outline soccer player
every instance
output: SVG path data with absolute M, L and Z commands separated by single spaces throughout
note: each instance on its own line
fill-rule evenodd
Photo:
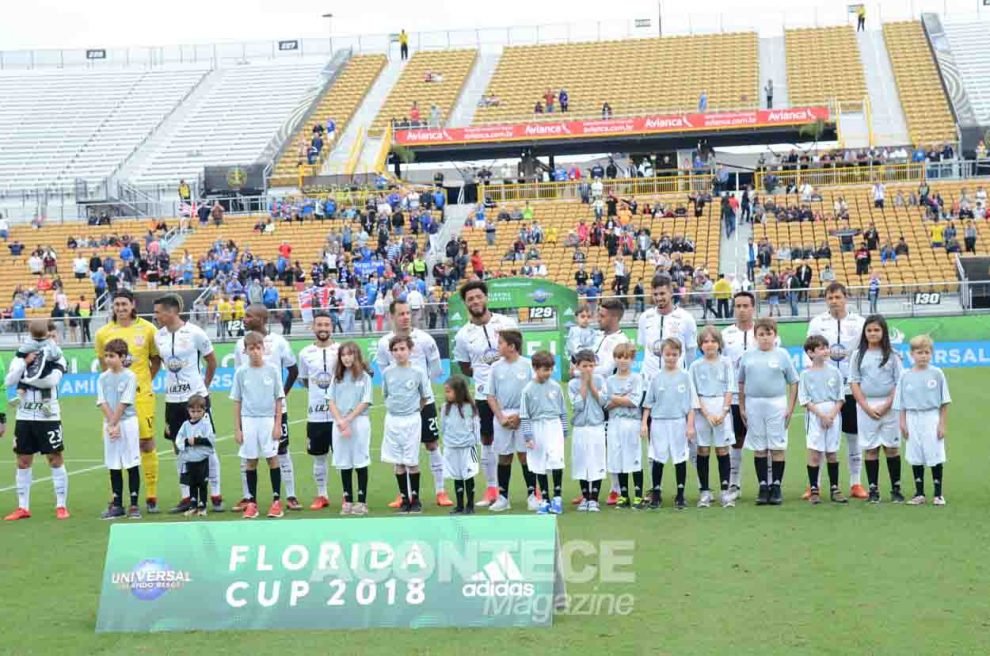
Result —
M 951 399 L 945 375 L 939 368 L 930 365 L 933 349 L 933 341 L 926 335 L 919 335 L 910 340 L 910 353 L 914 366 L 903 373 L 897 385 L 893 407 L 899 414 L 900 429 L 906 443 L 905 458 L 912 467 L 916 489 L 915 496 L 908 501 L 908 505 L 924 505 L 926 501 L 924 490 L 924 467 L 931 467 L 934 487 L 934 506 L 944 506 L 946 502 L 942 494 L 943 480 L 943 465 L 946 460 L 945 441 L 947 430 L 947 413 Z
M 67 519 L 70 515 L 66 506 L 68 487 L 68 477 L 63 458 L 64 446 L 58 394 L 58 387 L 67 366 L 64 356 L 55 362 L 46 376 L 38 378 L 32 368 L 33 363 L 42 364 L 37 353 L 32 353 L 23 358 L 12 358 L 5 379 L 6 388 L 15 387 L 24 382 L 24 397 L 17 407 L 13 450 L 17 457 L 16 488 L 19 506 L 4 518 L 9 521 L 30 518 L 30 493 L 32 482 L 32 469 L 34 454 L 41 453 L 45 455 L 49 465 L 56 498 L 56 519 Z M 47 321 L 40 318 L 31 321 Z
M 289 422 L 286 410 L 287 398 L 299 374 L 299 370 L 296 357 L 287 341 L 282 336 L 268 332 L 268 309 L 262 305 L 250 305 L 242 318 L 245 330 L 260 333 L 264 338 L 264 360 L 279 371 L 286 399 L 281 416 L 281 438 L 279 442 L 277 455 L 281 472 L 281 480 L 285 487 L 287 509 L 295 511 L 303 510 L 295 494 L 293 462 L 289 451 Z M 237 341 L 234 352 L 235 366 L 239 367 L 245 364 L 246 356 L 244 337 Z M 242 461 L 242 492 L 244 496 L 241 503 L 234 507 L 235 512 L 243 509 L 243 503 L 247 497 L 246 463 Z
M 165 369 L 165 439 L 172 443 L 173 451 L 178 455 L 180 447 L 175 441 L 180 428 L 190 418 L 188 412 L 190 398 L 197 396 L 204 398 L 208 422 L 213 428 L 213 420 L 210 414 L 209 388 L 218 365 L 211 340 L 200 326 L 184 321 L 181 316 L 183 301 L 177 294 L 167 294 L 156 299 L 154 305 L 156 322 L 162 327 L 155 333 L 155 347 L 163 360 Z M 220 478 L 220 461 L 214 449 L 207 454 L 212 506 L 215 512 L 223 512 Z M 183 513 L 192 508 L 189 486 L 182 484 L 180 479 L 181 500 L 170 512 Z M 182 459 L 176 458 L 180 478 L 182 478 Z M 204 374 L 200 367 L 201 359 L 206 365 Z
M 830 357 L 832 364 L 838 368 L 844 380 L 844 393 L 846 397 L 841 414 L 841 429 L 846 438 L 848 453 L 847 454 L 851 489 L 850 496 L 857 499 L 868 499 L 868 493 L 861 484 L 862 455 L 858 437 L 856 402 L 850 389 L 848 380 L 852 355 L 858 350 L 865 320 L 862 316 L 848 309 L 848 294 L 845 286 L 838 282 L 832 282 L 825 290 L 827 311 L 811 319 L 809 323 L 807 336 L 820 335 L 826 338 L 830 346 Z M 810 489 L 805 492 L 805 499 L 810 495 Z
M 607 406 L 608 415 L 606 449 L 607 470 L 619 479 L 620 495 L 616 505 L 620 508 L 645 508 L 643 493 L 642 449 L 640 438 L 641 405 L 645 392 L 645 382 L 640 374 L 631 371 L 637 348 L 631 342 L 616 345 L 612 352 L 617 371 L 606 380 Z M 633 476 L 633 495 L 629 494 L 629 473 Z
M 100 375 L 97 382 L 97 404 L 103 414 L 104 460 L 110 476 L 112 499 L 106 511 L 101 514 L 101 518 L 110 520 L 126 516 L 132 519 L 141 519 L 138 503 L 140 480 L 139 464 L 140 455 L 138 419 L 134 408 L 137 386 L 137 376 L 123 365 L 127 355 L 127 343 L 120 339 L 113 339 L 104 346 L 104 364 L 106 368 Z M 123 505 L 123 470 L 127 470 L 130 499 L 129 509 L 125 512 Z
M 422 370 L 432 382 L 439 382 L 443 373 L 438 346 L 433 337 L 424 331 L 413 327 L 410 305 L 404 301 L 393 301 L 389 308 L 391 323 L 393 330 L 380 338 L 378 342 L 376 358 L 380 372 L 395 363 L 388 346 L 393 336 L 409 336 L 414 344 L 410 358 L 412 365 Z M 430 399 L 421 411 L 421 441 L 427 451 L 434 480 L 437 505 L 444 507 L 453 505 L 444 488 L 444 472 L 443 459 L 438 447 L 440 434 L 437 422 L 437 413 L 435 400 L 431 384 L 430 391 Z M 401 498 L 397 498 L 388 507 L 397 508 L 401 505 Z
M 374 387 L 369 368 L 364 361 L 360 347 L 353 340 L 340 346 L 328 400 L 333 420 L 333 464 L 341 473 L 343 496 L 341 515 L 367 515 L 368 469 L 370 465 L 370 448 L 371 430 L 369 412 L 372 403 Z M 358 488 L 356 498 L 353 492 L 352 472 L 357 472 Z
M 444 458 L 447 476 L 451 477 L 454 481 L 457 506 L 451 511 L 451 515 L 474 514 L 474 478 L 478 472 L 478 461 L 477 446 L 480 442 L 479 423 L 474 402 L 471 397 L 467 379 L 459 375 L 454 375 L 444 384 L 445 404 L 442 412 L 443 424 Z
M 333 436 L 333 417 L 329 403 L 329 393 L 337 366 L 340 346 L 332 340 L 333 323 L 330 316 L 325 310 L 314 311 L 312 327 L 315 341 L 301 350 L 298 357 L 299 379 L 308 391 L 307 418 L 307 453 L 313 457 L 313 474 L 317 489 L 317 494 L 310 506 L 311 511 L 329 507 L 328 482 L 328 455 L 331 451 Z
M 471 280 L 458 291 L 469 313 L 469 322 L 459 329 L 454 338 L 454 356 L 463 374 L 473 379 L 475 400 L 479 416 L 482 445 L 481 467 L 486 478 L 487 487 L 485 497 L 476 505 L 488 506 L 498 498 L 497 461 L 494 445 L 494 416 L 487 402 L 490 368 L 499 359 L 498 348 L 498 333 L 504 329 L 518 329 L 517 323 L 509 317 L 490 312 L 487 306 L 487 285 L 481 280 Z
M 578 352 L 575 358 L 577 375 L 568 382 L 568 391 L 571 403 L 573 434 L 571 444 L 572 478 L 579 481 L 584 501 L 578 506 L 577 511 L 599 512 L 600 481 L 605 477 L 606 469 L 605 414 L 604 408 L 608 399 L 606 392 L 606 378 L 595 373 L 596 357 L 593 351 L 587 349 Z
M 281 371 L 265 360 L 265 343 L 263 334 L 251 331 L 242 339 L 248 360 L 246 364 L 238 368 L 234 375 L 230 396 L 233 401 L 235 433 L 235 441 L 240 446 L 239 455 L 245 462 L 248 488 L 243 516 L 246 520 L 258 517 L 257 496 L 257 467 L 259 459 L 265 459 L 268 464 L 273 496 L 273 501 L 267 514 L 271 519 L 284 516 L 280 500 L 281 492 L 281 471 L 278 451 L 281 438 L 281 418 L 285 395 L 281 382 Z
M 405 514 L 417 514 L 423 512 L 419 496 L 419 486 L 420 478 L 418 453 L 421 434 L 421 409 L 431 398 L 431 385 L 426 373 L 421 369 L 411 365 L 412 339 L 407 336 L 392 337 L 389 348 L 396 363 L 382 373 L 384 402 L 386 410 L 381 456 L 382 461 L 393 465 L 400 493 L 403 498 L 398 512 Z
M 759 486 L 757 505 L 778 505 L 782 503 L 781 486 L 785 465 L 789 423 L 794 411 L 797 395 L 798 374 L 787 352 L 782 348 L 775 346 L 777 334 L 776 322 L 768 317 L 755 321 L 754 330 L 758 348 L 743 354 L 737 373 L 740 414 L 747 427 L 746 447 L 754 452 L 754 459 Z M 768 457 L 773 461 L 768 472 Z
M 837 452 L 839 447 L 839 425 L 836 420 L 841 411 L 844 400 L 841 373 L 826 362 L 829 357 L 829 343 L 821 335 L 813 335 L 805 340 L 804 351 L 811 361 L 811 366 L 804 369 L 800 374 L 798 402 L 805 410 L 806 445 L 808 450 L 808 477 L 811 490 L 810 503 L 816 505 L 820 503 L 819 480 L 821 458 L 824 452 L 827 463 L 831 502 L 844 503 L 848 502 L 839 489 Z
M 494 416 L 494 446 L 499 459 L 497 472 L 499 496 L 488 508 L 493 512 L 501 512 L 510 509 L 509 494 L 513 456 L 517 455 L 527 489 L 528 508 L 532 511 L 538 509 L 539 501 L 536 495 L 536 476 L 528 469 L 525 442 L 520 425 L 520 408 L 522 388 L 534 377 L 530 360 L 521 356 L 522 335 L 517 329 L 501 330 L 498 339 L 498 348 L 501 359 L 492 365 L 489 377 L 489 387 L 487 402 Z
M 670 276 L 664 273 L 657 273 L 652 280 L 652 290 L 655 307 L 647 310 L 638 319 L 637 343 L 644 348 L 642 375 L 649 381 L 661 371 L 662 345 L 665 339 L 676 339 L 680 342 L 682 355 L 678 363 L 685 370 L 694 359 L 697 329 L 696 321 L 690 312 L 676 306 L 673 297 L 673 284 Z
M 122 288 L 113 293 L 111 321 L 99 329 L 95 335 L 94 344 L 97 358 L 103 367 L 104 346 L 113 339 L 122 339 L 128 344 L 128 357 L 124 364 L 136 374 L 138 385 L 135 406 L 139 424 L 141 463 L 145 481 L 147 513 L 153 514 L 158 512 L 157 500 L 159 472 L 159 458 L 154 437 L 155 413 L 156 402 L 153 387 L 153 380 L 160 368 L 161 361 L 155 341 L 156 329 L 152 323 L 137 316 L 134 294 L 130 291 Z
M 527 459 L 531 471 L 537 475 L 543 498 L 536 513 L 543 514 L 561 514 L 563 510 L 561 494 L 564 465 L 564 441 L 567 435 L 567 420 L 564 400 L 558 384 L 551 379 L 555 361 L 554 356 L 547 351 L 538 351 L 531 359 L 535 377 L 523 388 L 520 405 L 520 421 L 529 454 Z M 553 478 L 552 501 L 548 499 L 550 495 L 549 476 Z
M 649 440 L 649 452 L 652 465 L 652 479 L 653 485 L 649 509 L 659 509 L 663 503 L 661 497 L 663 466 L 669 462 L 674 462 L 677 488 L 674 507 L 679 510 L 686 508 L 685 493 L 687 462 L 689 455 L 688 443 L 695 439 L 694 415 L 695 395 L 690 376 L 680 365 L 683 358 L 683 349 L 681 341 L 675 338 L 666 338 L 661 345 L 664 368 L 651 379 L 644 397 L 640 436 Z
M 720 500 L 722 507 L 733 507 L 735 502 L 729 491 L 730 462 L 729 449 L 734 440 L 731 429 L 731 405 L 735 382 L 731 360 L 722 355 L 722 336 L 715 327 L 709 325 L 702 329 L 698 338 L 698 346 L 704 356 L 692 362 L 688 370 L 697 395 L 695 419 L 695 430 L 697 437 L 697 451 L 696 462 L 700 491 L 698 507 L 710 507 L 712 500 L 709 484 L 709 468 L 710 448 L 715 447 L 721 494 Z
M 206 501 L 207 497 L 207 486 L 211 465 L 211 458 L 215 453 L 215 435 L 212 419 L 204 421 L 208 411 L 208 399 L 198 394 L 194 394 L 187 400 L 187 412 L 188 418 L 179 429 L 174 443 L 178 449 L 178 458 L 182 461 L 190 494 L 190 503 L 184 514 L 188 517 L 195 516 L 205 517 L 207 513 Z
M 852 356 L 849 379 L 850 387 L 857 404 L 857 420 L 869 486 L 869 503 L 880 503 L 878 487 L 880 446 L 884 448 L 891 485 L 891 502 L 903 504 L 904 498 L 901 489 L 900 437 L 897 414 L 892 409 L 897 384 L 903 369 L 900 355 L 892 347 L 886 320 L 881 315 L 871 315 L 866 319 L 858 352 Z

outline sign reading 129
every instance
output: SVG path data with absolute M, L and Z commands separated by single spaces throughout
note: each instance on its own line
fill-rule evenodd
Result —
M 556 315 L 555 308 L 548 306 L 544 306 L 540 307 L 536 307 L 530 308 L 530 319 L 554 319 Z

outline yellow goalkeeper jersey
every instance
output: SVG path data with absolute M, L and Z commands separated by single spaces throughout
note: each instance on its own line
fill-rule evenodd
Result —
M 155 342 L 156 329 L 153 324 L 143 318 L 136 318 L 127 328 L 112 321 L 98 330 L 95 336 L 95 347 L 97 355 L 102 361 L 105 345 L 113 339 L 122 339 L 128 344 L 129 356 L 125 363 L 137 377 L 139 395 L 153 394 L 150 359 L 160 355 Z

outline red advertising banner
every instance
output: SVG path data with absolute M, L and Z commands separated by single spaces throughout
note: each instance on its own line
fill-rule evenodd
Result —
M 610 137 L 642 134 L 648 135 L 709 130 L 767 128 L 811 123 L 818 120 L 829 121 L 829 111 L 826 106 L 765 110 L 748 110 L 732 112 L 688 113 L 578 121 L 558 120 L 546 120 L 535 122 L 486 126 L 471 126 L 463 128 L 421 128 L 395 131 L 394 142 L 406 146 L 421 146 L 554 139 Z

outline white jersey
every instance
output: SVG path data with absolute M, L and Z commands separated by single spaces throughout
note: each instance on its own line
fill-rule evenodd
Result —
M 23 358 L 13 358 L 9 366 L 5 379 L 6 388 L 15 388 L 27 372 L 29 377 L 34 377 L 31 384 L 24 391 L 24 395 L 17 406 L 16 421 L 31 421 L 54 422 L 60 421 L 59 385 L 68 365 L 63 355 L 58 360 L 48 365 L 49 373 L 40 378 L 37 377 L 39 373 L 37 359 L 33 369 L 25 363 Z
M 187 401 L 194 395 L 208 396 L 208 391 L 200 366 L 201 358 L 212 354 L 214 350 L 211 340 L 201 328 L 191 323 L 186 322 L 174 332 L 164 327 L 158 330 L 155 335 L 155 343 L 160 354 L 165 375 L 165 399 L 167 403 L 182 403 Z
M 858 350 L 866 318 L 850 310 L 843 319 L 836 319 L 828 311 L 811 319 L 809 323 L 807 336 L 818 335 L 822 336 L 828 341 L 830 349 L 830 358 L 833 364 L 842 374 L 845 395 L 852 394 L 848 382 L 850 371 L 851 359 Z M 811 362 L 805 355 L 805 367 Z
M 738 371 L 743 355 L 750 350 L 758 349 L 754 328 L 743 330 L 734 324 L 722 329 L 723 347 L 722 352 L 724 356 L 728 357 L 732 364 L 734 373 Z M 740 401 L 736 390 L 733 394 L 732 404 L 738 405 Z M 774 347 L 781 347 L 781 342 L 778 334 L 775 338 Z
M 475 392 L 478 397 L 486 396 L 488 392 L 488 384 L 491 367 L 500 357 L 498 351 L 498 335 L 500 330 L 519 329 L 516 320 L 493 312 L 487 324 L 481 325 L 470 322 L 461 327 L 455 335 L 454 350 L 454 359 L 458 362 L 468 362 L 472 367 Z
M 297 360 L 288 342 L 280 335 L 269 333 L 264 336 L 264 362 L 273 366 L 279 371 L 283 383 L 285 378 L 284 370 L 297 364 Z M 244 339 L 242 336 L 237 342 L 234 353 L 236 367 L 240 368 L 248 363 L 248 358 L 244 348 Z
M 299 371 L 299 378 L 307 385 L 308 393 L 307 420 L 312 423 L 328 423 L 333 421 L 328 402 L 330 389 L 338 359 L 340 344 L 333 343 L 323 348 L 312 343 L 301 350 L 298 357 Z
M 657 308 L 650 308 L 641 314 L 638 323 L 637 343 L 644 350 L 642 373 L 647 380 L 651 380 L 660 371 L 662 354 L 660 346 L 664 339 L 671 338 L 679 340 L 682 345 L 682 354 L 678 364 L 686 370 L 694 358 L 697 347 L 697 324 L 692 314 L 682 308 L 676 308 L 666 315 L 660 313 Z
M 597 363 L 594 372 L 606 378 L 610 376 L 615 372 L 614 349 L 621 344 L 632 343 L 628 336 L 627 336 L 620 330 L 607 335 L 601 331 L 596 331 L 595 340 L 591 349 L 595 352 L 597 359 Z
M 413 342 L 413 348 L 410 355 L 410 364 L 414 367 L 421 369 L 432 382 L 440 382 L 443 372 L 439 350 L 434 338 L 423 330 L 413 328 L 409 335 Z M 396 363 L 389 349 L 389 342 L 396 334 L 393 330 L 380 338 L 378 342 L 376 354 L 376 362 L 382 372 Z M 430 394 L 430 403 L 435 402 L 431 385 Z

